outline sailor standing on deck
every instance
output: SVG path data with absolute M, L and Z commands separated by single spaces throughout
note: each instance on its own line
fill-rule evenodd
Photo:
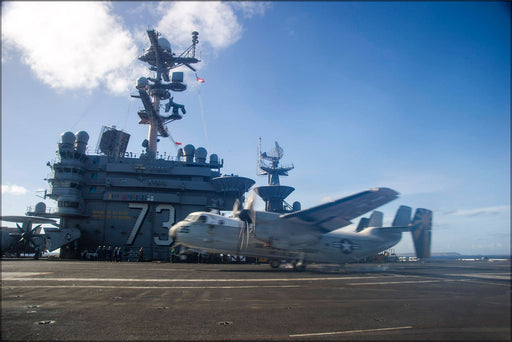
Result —
M 139 250 L 138 262 L 143 262 L 143 258 L 144 254 L 143 248 L 142 246 Z

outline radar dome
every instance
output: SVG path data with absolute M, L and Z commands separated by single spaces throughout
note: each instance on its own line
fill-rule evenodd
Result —
M 184 148 L 183 147 L 185 156 L 193 155 L 195 151 L 195 147 L 193 145 L 189 144 L 187 144 Z
M 169 52 L 171 52 L 171 47 L 170 43 L 166 38 L 160 37 L 158 39 L 158 43 L 161 48 L 168 51 Z
M 218 165 L 217 164 L 219 163 L 219 159 L 217 154 L 211 154 L 210 157 L 210 164 Z
M 89 136 L 87 132 L 83 131 L 80 131 L 76 133 L 76 143 L 75 150 L 79 153 L 84 154 L 86 150 L 87 146 L 87 143 L 89 139 Z
M 196 149 L 195 154 L 196 162 L 200 163 L 204 163 L 206 160 L 207 155 L 207 151 L 204 147 L 200 147 Z
M 144 77 L 141 77 L 137 80 L 136 84 L 136 88 L 138 89 L 146 87 L 148 84 L 148 79 Z
M 193 160 L 195 149 L 194 145 L 188 144 L 182 149 L 184 150 L 185 160 L 187 162 L 192 162 Z
M 68 131 L 61 134 L 61 143 L 65 144 L 69 144 L 73 145 L 75 141 L 75 136 L 73 133 Z
M 87 143 L 89 139 L 89 136 L 87 132 L 83 131 L 80 131 L 76 133 L 76 138 L 77 142 L 80 142 Z
M 38 213 L 45 213 L 46 211 L 46 204 L 43 202 L 38 202 L 35 206 L 35 212 Z
M 301 203 L 297 201 L 294 201 L 292 207 L 294 212 L 296 211 L 300 211 L 301 209 Z

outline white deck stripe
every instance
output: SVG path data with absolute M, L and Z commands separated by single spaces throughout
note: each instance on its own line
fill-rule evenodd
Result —
M 511 275 L 507 273 L 465 273 L 463 274 L 445 274 L 448 276 L 470 277 L 476 278 L 493 279 L 505 280 L 509 280 L 511 279 Z
M 466 279 L 437 279 L 435 280 L 424 280 L 406 281 L 386 282 L 376 282 L 356 283 L 349 283 L 346 285 L 378 285 L 397 284 L 404 284 L 419 283 L 423 283 L 444 282 L 463 282 L 468 280 Z
M 9 274 L 2 274 L 2 280 L 15 281 L 82 281 L 113 282 L 283 282 L 306 281 L 315 281 L 338 280 L 367 279 L 377 278 L 372 276 L 360 277 L 333 277 L 311 278 L 266 278 L 244 279 L 176 279 L 178 278 L 170 279 L 141 279 L 119 278 L 46 278 L 22 277 L 14 276 L 10 277 Z
M 259 288 L 297 288 L 301 286 L 297 285 L 269 285 L 265 286 L 257 285 L 224 286 L 128 286 L 106 285 L 16 285 L 14 286 L 6 286 L 10 289 L 13 288 L 101 288 L 124 289 L 236 289 Z
M 411 326 L 405 326 L 401 327 L 380 328 L 372 329 L 359 330 L 343 331 L 333 332 L 315 333 L 299 334 L 289 335 L 290 338 L 297 337 L 320 336 L 332 335 L 341 334 L 360 333 L 364 332 L 385 331 L 396 330 L 405 329 L 409 329 L 414 328 Z

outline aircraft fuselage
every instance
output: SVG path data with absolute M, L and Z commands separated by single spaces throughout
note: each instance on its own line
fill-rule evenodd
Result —
M 344 263 L 357 261 L 365 257 L 374 255 L 393 246 L 399 242 L 402 234 L 398 232 L 383 232 L 376 229 L 368 228 L 358 233 L 345 229 L 339 229 L 323 234 L 314 234 L 302 239 L 301 226 L 297 227 L 299 239 L 279 234 L 280 227 L 277 222 L 273 227 L 271 223 L 265 225 L 257 224 L 257 229 L 251 226 L 244 228 L 244 222 L 239 220 L 209 213 L 197 213 L 196 220 L 187 219 L 174 225 L 170 232 L 172 238 L 178 243 L 187 247 L 212 253 L 220 253 L 253 257 L 263 257 L 275 259 L 300 260 L 306 262 L 331 263 Z

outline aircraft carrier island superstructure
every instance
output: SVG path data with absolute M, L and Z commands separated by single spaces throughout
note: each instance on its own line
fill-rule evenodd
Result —
M 170 93 L 184 91 L 183 72 L 169 72 L 174 68 L 185 66 L 195 71 L 191 64 L 199 62 L 195 57 L 195 48 L 198 41 L 198 32 L 192 32 L 192 45 L 179 56 L 172 52 L 169 42 L 154 30 L 149 29 L 147 33 L 151 44 L 138 59 L 149 64 L 151 70 L 155 72 L 155 77 L 140 77 L 136 83 L 138 94 L 133 96 L 141 99 L 145 109 L 139 110 L 140 124 L 149 125 L 148 139 L 141 142 L 146 151 L 137 157 L 127 151 L 130 134 L 113 127 L 103 127 L 95 154 L 86 154 L 89 136 L 85 131 L 63 133 L 57 148 L 57 161 L 47 164 L 53 172 L 48 179 L 50 190 L 45 196 L 57 201 L 56 209 L 51 213 L 46 212 L 44 205 L 38 204 L 35 211 L 26 213 L 30 215 L 59 218 L 61 235 L 68 240 L 61 247 L 61 257 L 79 257 L 84 250 L 94 252 L 98 246 L 121 247 L 124 260 L 134 255 L 143 247 L 145 260 L 169 260 L 171 241 L 168 234 L 170 227 L 193 211 L 218 210 L 231 210 L 236 200 L 244 202 L 244 195 L 255 182 L 251 179 L 233 175 L 224 177 L 220 171 L 224 162 L 215 154 L 208 155 L 206 148 L 187 145 L 179 148 L 175 156 L 157 153 L 158 137 L 170 137 L 166 124 L 179 119 L 186 113 L 184 105 L 175 103 Z

